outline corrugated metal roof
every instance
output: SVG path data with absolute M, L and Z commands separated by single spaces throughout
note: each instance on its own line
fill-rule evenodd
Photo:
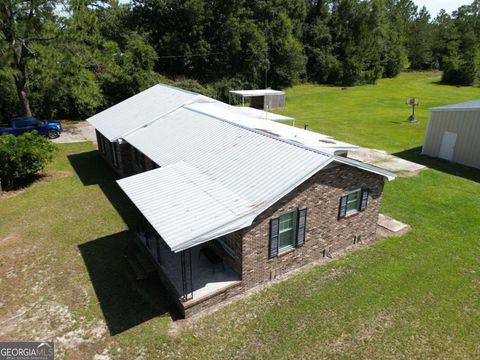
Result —
M 185 106 L 193 110 L 251 128 L 271 134 L 280 138 L 300 143 L 312 148 L 325 151 L 329 153 L 333 154 L 337 151 L 353 150 L 358 149 L 358 146 L 338 141 L 329 136 L 319 133 L 272 121 L 269 117 L 270 113 L 265 115 L 265 111 L 259 111 L 264 114 L 263 117 L 252 117 L 247 115 L 248 113 L 237 112 L 237 109 L 244 109 L 235 107 L 219 102 L 214 103 L 196 103 Z
M 444 106 L 436 107 L 429 109 L 432 111 L 452 111 L 457 110 L 461 111 L 478 110 L 480 109 L 480 100 L 475 100 L 477 101 L 472 101 L 461 103 L 448 105 Z
M 294 188 L 317 172 L 333 160 L 328 155 L 309 150 L 239 126 L 182 107 L 145 128 L 128 136 L 124 139 L 162 167 L 162 168 L 118 181 L 122 188 L 173 250 L 179 251 L 251 224 L 255 217 Z M 164 227 L 169 226 L 181 228 L 185 226 L 185 212 L 200 220 L 199 225 L 187 231 L 175 234 Z M 178 170 L 177 163 L 185 163 L 196 170 L 188 173 L 188 181 L 180 184 L 179 177 L 171 173 Z M 173 193 L 172 197 L 166 196 L 160 188 L 166 188 Z M 222 196 L 228 197 L 231 201 L 219 200 Z M 168 216 L 168 225 L 163 223 Z M 198 186 L 193 186 L 190 182 L 196 182 Z M 211 201 L 220 203 L 214 205 Z
M 173 251 L 177 252 L 250 225 L 257 216 L 296 187 L 333 161 L 338 161 L 353 166 L 366 168 L 365 164 L 339 157 L 261 132 L 196 110 L 187 106 L 178 109 L 159 119 L 146 128 L 137 131 L 125 137 L 128 142 L 162 167 L 118 181 L 119 184 Z M 373 167 L 373 172 L 387 177 L 395 175 Z
M 135 130 L 144 126 L 165 114 L 187 103 L 195 101 L 216 101 L 201 95 L 166 85 L 158 84 L 109 108 L 87 119 L 95 128 L 111 141 L 116 140 Z
M 199 239 L 208 232 L 212 230 L 212 225 L 232 223 L 254 205 L 233 192 L 208 174 L 185 162 L 178 162 L 165 167 L 143 173 L 123 179 L 118 182 L 122 189 L 127 193 L 134 203 L 169 245 L 173 249 L 192 239 Z
M 262 96 L 269 95 L 282 95 L 286 94 L 282 91 L 269 89 L 257 89 L 255 90 L 231 90 L 230 93 L 241 96 L 246 97 Z
M 162 167 L 117 181 L 121 187 L 174 251 L 180 251 L 250 225 L 260 213 L 333 161 L 364 169 L 392 179 L 396 176 L 384 170 L 345 158 L 333 155 L 336 149 L 353 149 L 354 145 L 338 142 L 327 136 L 262 119 L 273 115 L 260 110 L 237 108 L 197 94 L 164 85 L 157 85 L 88 119 L 90 123 L 111 141 L 123 138 Z
M 256 119 L 263 120 L 267 119 L 273 121 L 291 121 L 295 119 L 293 118 L 282 115 L 250 107 L 243 107 L 236 106 L 234 107 L 230 106 L 231 111 L 235 112 L 242 115 L 250 117 L 252 119 Z M 219 104 L 228 105 L 223 103 L 219 102 Z

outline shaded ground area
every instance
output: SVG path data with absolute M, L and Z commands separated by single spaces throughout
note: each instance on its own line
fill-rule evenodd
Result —
M 437 158 L 433 158 L 422 154 L 421 155 L 422 147 L 416 147 L 414 148 L 395 153 L 393 155 L 399 158 L 422 165 L 426 167 L 452 175 L 470 180 L 477 182 L 480 182 L 480 170 L 461 165 Z
M 131 232 L 126 231 L 108 236 L 79 245 L 79 249 L 85 264 L 109 330 L 111 335 L 115 335 L 129 329 L 155 317 L 164 316 L 178 318 L 173 306 L 168 300 L 166 293 L 158 277 L 154 276 L 141 282 L 136 281 L 129 265 L 124 256 L 124 252 L 131 240 Z
M 98 185 L 118 213 L 129 227 L 136 225 L 131 221 L 135 218 L 135 207 L 124 193 L 119 187 L 115 181 L 118 177 L 111 167 L 100 157 L 97 150 L 90 151 L 68 155 L 67 157 L 71 165 L 84 186 Z

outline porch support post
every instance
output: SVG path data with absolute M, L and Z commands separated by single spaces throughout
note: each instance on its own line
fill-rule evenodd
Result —
M 182 275 L 183 297 L 184 302 L 193 298 L 193 282 L 192 273 L 191 256 L 191 252 L 189 248 L 181 252 L 181 263 Z

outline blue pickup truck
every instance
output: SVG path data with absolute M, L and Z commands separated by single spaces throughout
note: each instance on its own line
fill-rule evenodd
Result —
M 39 135 L 49 137 L 47 138 L 53 139 L 58 138 L 63 130 L 59 122 L 51 122 L 41 121 L 33 117 L 24 117 L 20 118 L 15 118 L 11 120 L 11 127 L 0 127 L 0 135 L 7 134 L 12 134 L 17 136 L 27 132 L 33 131 L 37 131 Z

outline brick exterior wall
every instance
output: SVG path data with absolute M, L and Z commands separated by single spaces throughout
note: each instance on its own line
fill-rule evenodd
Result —
M 250 227 L 238 233 L 237 241 L 241 241 L 241 249 L 239 253 L 241 261 L 241 283 L 225 289 L 220 292 L 201 299 L 194 299 L 182 304 L 186 318 L 253 288 L 266 284 L 277 277 L 315 261 L 325 256 L 325 250 L 330 247 L 333 253 L 353 245 L 356 236 L 361 235 L 363 241 L 370 241 L 375 239 L 376 229 L 384 182 L 383 177 L 345 165 L 340 165 L 323 170 L 301 185 L 259 216 Z M 269 259 L 269 242 L 270 220 L 296 208 L 308 208 L 305 243 L 303 247 L 290 250 L 274 258 Z M 339 220 L 338 215 L 340 197 L 352 191 L 363 187 L 369 188 L 368 206 L 366 210 Z
M 224 260 L 226 265 L 242 276 L 240 282 L 207 297 L 190 300 L 184 303 L 177 301 L 177 305 L 184 316 L 188 317 L 258 286 L 264 285 L 277 277 L 315 261 L 325 256 L 327 251 L 336 252 L 354 244 L 354 238 L 361 234 L 363 242 L 374 240 L 384 183 L 384 177 L 345 165 L 337 165 L 323 170 L 302 184 L 256 218 L 251 226 L 235 233 L 235 253 L 233 257 L 226 252 L 220 244 L 212 240 L 211 245 Z M 304 246 L 287 251 L 269 260 L 269 242 L 270 220 L 297 208 L 308 208 Z M 143 165 L 136 165 L 134 148 L 126 142 L 113 145 L 118 161 L 118 166 L 114 166 L 111 143 L 97 131 L 97 141 L 101 155 L 121 177 L 129 176 L 156 168 L 156 164 L 145 155 Z M 364 187 L 369 189 L 368 206 L 366 210 L 339 220 L 338 215 L 340 197 L 352 191 Z
M 363 241 L 369 241 L 375 238 L 376 228 L 383 189 L 384 179 L 380 176 L 345 165 L 340 165 L 320 172 L 288 195 L 257 218 L 252 225 L 243 232 L 243 268 L 242 279 L 244 288 L 251 288 L 325 256 L 325 250 L 330 247 L 332 252 L 338 251 L 354 244 L 355 236 L 361 235 Z M 269 232 L 270 220 L 296 208 L 307 208 L 306 234 L 304 247 L 293 249 L 270 260 L 268 255 L 269 245 Z M 338 220 L 339 198 L 350 191 L 363 187 L 369 188 L 368 206 L 366 210 L 343 219 Z

